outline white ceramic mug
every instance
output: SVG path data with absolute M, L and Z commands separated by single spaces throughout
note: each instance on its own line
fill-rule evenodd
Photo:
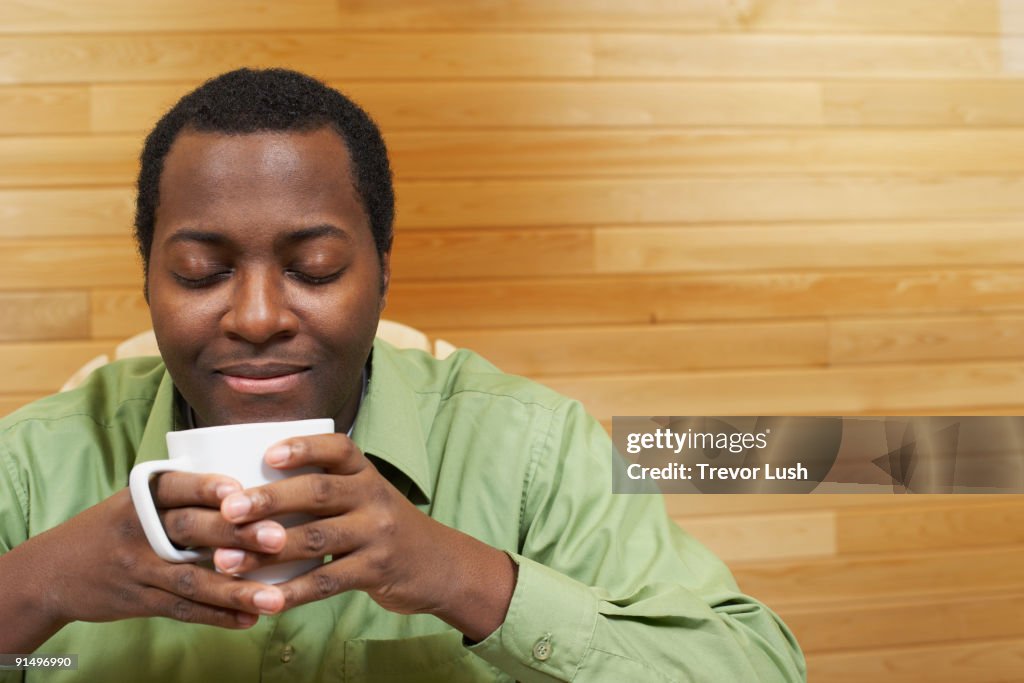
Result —
M 169 459 L 139 463 L 132 469 L 129 482 L 131 496 L 146 536 L 155 553 L 169 562 L 194 562 L 211 558 L 210 549 L 178 549 L 168 538 L 158 515 L 150 487 L 150 479 L 154 474 L 175 471 L 222 474 L 237 480 L 245 490 L 297 475 L 323 471 L 313 467 L 278 470 L 264 463 L 264 455 L 271 445 L 292 437 L 334 433 L 335 425 L 333 419 L 312 419 L 307 420 L 229 425 L 170 432 L 166 435 Z M 281 583 L 323 564 L 323 558 L 311 558 L 272 565 L 242 574 L 245 578 L 266 583 Z M 289 514 L 272 517 L 286 528 L 311 520 L 310 516 L 302 514 Z

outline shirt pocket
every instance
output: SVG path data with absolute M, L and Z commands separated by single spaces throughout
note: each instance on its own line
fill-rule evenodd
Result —
M 476 683 L 486 681 L 510 682 L 514 680 L 472 653 L 462 645 L 462 634 L 454 630 L 425 636 L 396 640 L 350 640 L 345 642 L 344 679 L 345 683 L 433 683 Z

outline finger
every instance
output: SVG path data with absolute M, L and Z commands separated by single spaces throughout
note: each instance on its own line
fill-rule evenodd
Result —
M 284 527 L 272 520 L 261 520 L 252 524 L 238 525 L 227 522 L 218 511 L 202 508 L 191 507 L 165 510 L 160 513 L 161 521 L 169 539 L 180 547 L 232 547 L 267 553 L 278 553 L 284 546 L 286 539 Z
M 324 434 L 315 436 L 296 437 L 282 441 L 270 447 L 265 454 L 265 461 L 270 465 L 277 468 L 291 468 L 305 466 L 323 467 L 329 473 L 341 475 L 350 475 L 358 473 L 371 464 L 362 452 L 346 434 Z
M 300 512 L 322 517 L 340 515 L 356 507 L 361 500 L 376 493 L 380 487 L 390 486 L 385 480 L 378 476 L 368 482 L 369 477 L 343 476 L 332 474 L 303 474 L 231 495 L 222 501 L 220 509 L 225 520 L 237 524 L 263 519 L 273 515 Z
M 165 616 L 182 622 L 203 624 L 230 629 L 246 629 L 255 625 L 258 620 L 257 614 L 198 603 L 157 588 L 151 588 L 145 592 L 144 599 L 148 601 L 147 610 L 139 616 Z
M 219 507 L 221 501 L 232 493 L 242 490 L 242 486 L 235 480 L 227 476 L 216 474 L 199 474 L 183 472 L 166 472 L 157 476 L 151 486 L 155 503 L 158 508 L 167 508 L 193 506 Z
M 321 566 L 277 586 L 284 595 L 284 609 L 289 609 L 304 604 L 324 599 L 343 592 L 361 588 L 365 583 L 361 567 L 362 563 L 352 555 Z
M 218 548 L 214 555 L 214 564 L 220 571 L 230 574 L 243 574 L 266 566 L 299 559 L 319 558 L 329 554 L 336 558 L 356 551 L 369 541 L 366 531 L 368 525 L 348 516 L 315 521 L 295 526 L 286 530 L 286 539 L 280 551 L 273 553 L 249 552 L 236 548 Z
M 162 563 L 149 579 L 148 583 L 188 602 L 238 612 L 272 614 L 284 607 L 284 595 L 279 588 L 262 583 L 234 578 L 191 564 L 178 564 Z

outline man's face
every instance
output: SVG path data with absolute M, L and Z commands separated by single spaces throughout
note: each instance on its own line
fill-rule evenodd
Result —
M 164 161 L 149 269 L 149 300 L 154 329 L 163 358 L 178 389 L 193 408 L 200 426 L 333 416 L 341 430 L 353 419 L 361 389 L 361 372 L 371 348 L 387 285 L 388 259 L 380 263 L 365 210 L 355 190 L 347 149 L 341 138 L 329 127 L 310 132 L 269 132 L 241 135 L 182 132 Z

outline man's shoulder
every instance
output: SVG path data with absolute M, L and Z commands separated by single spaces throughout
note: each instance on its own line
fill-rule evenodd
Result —
M 71 426 L 77 424 L 106 428 L 137 415 L 141 420 L 148 413 L 165 372 L 164 365 L 160 357 L 140 357 L 116 361 L 98 368 L 77 388 L 45 397 L 24 406 L 0 419 L 0 436 L 8 436 L 13 432 L 52 425 Z
M 444 359 L 438 359 L 423 351 L 393 348 L 389 345 L 383 349 L 393 367 L 411 389 L 418 394 L 433 394 L 443 401 L 467 399 L 477 401 L 483 399 L 506 400 L 547 411 L 555 410 L 574 401 L 535 381 L 521 376 L 506 373 L 476 352 L 466 349 L 458 349 Z

